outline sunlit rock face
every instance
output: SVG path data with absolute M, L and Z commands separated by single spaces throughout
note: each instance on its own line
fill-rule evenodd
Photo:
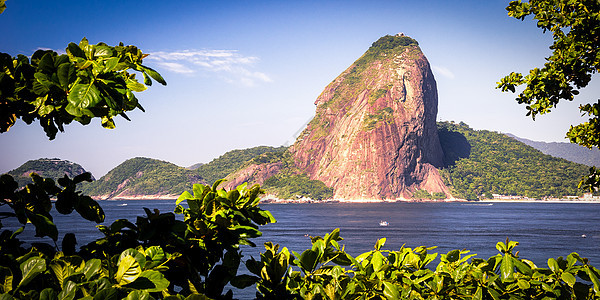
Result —
M 438 100 L 436 83 L 428 62 L 415 40 L 403 35 L 382 37 L 362 56 L 325 88 L 315 102 L 317 114 L 290 149 L 297 167 L 308 174 L 311 179 L 317 179 L 334 188 L 334 198 L 348 200 L 386 199 L 390 200 L 411 198 L 413 192 L 419 189 L 425 189 L 431 193 L 438 192 L 451 193 L 443 183 L 436 167 L 442 167 L 443 154 L 438 137 L 436 122 Z

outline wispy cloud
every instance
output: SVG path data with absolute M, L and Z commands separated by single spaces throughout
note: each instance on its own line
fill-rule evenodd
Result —
M 245 56 L 234 50 L 181 50 L 183 51 L 165 52 L 152 52 L 145 60 L 152 60 L 158 65 L 172 72 L 184 74 L 193 74 L 205 72 L 214 72 L 228 82 L 240 84 L 247 86 L 253 86 L 260 82 L 272 82 L 272 79 L 265 73 L 254 70 L 255 64 L 260 60 L 256 57 L 250 56 Z
M 450 79 L 454 79 L 455 77 L 455 76 L 448 68 L 440 66 L 432 66 L 433 71 L 438 74 L 445 77 Z

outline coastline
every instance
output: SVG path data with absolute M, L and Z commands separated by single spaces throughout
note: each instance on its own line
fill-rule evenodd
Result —
M 490 199 L 471 201 L 463 199 L 453 198 L 440 200 L 422 199 L 389 199 L 385 200 L 377 199 L 352 199 L 354 200 L 342 199 L 315 200 L 305 197 L 297 199 L 284 199 L 278 198 L 273 195 L 266 195 L 260 199 L 260 203 L 277 204 L 293 204 L 316 203 L 450 203 L 454 202 L 461 203 L 545 203 L 587 203 L 589 204 L 596 203 L 600 204 L 600 199 Z M 176 200 L 180 195 L 166 194 L 168 195 L 141 195 L 121 196 L 109 198 L 105 195 L 92 197 L 94 200 L 101 201 L 139 200 Z

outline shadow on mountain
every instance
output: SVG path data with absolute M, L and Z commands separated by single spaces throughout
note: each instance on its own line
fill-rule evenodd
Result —
M 441 146 L 444 153 L 444 164 L 446 167 L 453 166 L 459 159 L 464 158 L 468 158 L 470 154 L 471 150 L 471 146 L 467 140 L 465 136 L 458 132 L 454 131 L 450 131 L 444 127 L 438 127 L 438 133 Z

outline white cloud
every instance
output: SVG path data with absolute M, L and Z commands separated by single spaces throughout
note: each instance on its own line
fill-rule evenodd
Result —
M 194 73 L 194 70 L 191 69 L 182 64 L 178 63 L 170 62 L 158 62 L 157 64 L 172 72 L 186 74 Z
M 38 50 L 51 50 L 57 53 L 58 55 L 67 54 L 65 50 L 66 49 L 55 49 L 43 47 L 39 47 L 35 50 L 37 51 Z
M 455 76 L 448 68 L 439 66 L 432 66 L 433 71 L 438 74 L 445 77 L 450 79 L 454 79 L 455 77 Z
M 254 70 L 254 65 L 260 60 L 256 57 L 252 56 L 245 56 L 239 53 L 235 50 L 180 50 L 182 51 L 166 52 L 163 51 L 150 53 L 146 60 L 156 61 L 157 64 L 172 72 L 186 74 L 191 74 L 205 72 L 213 72 L 228 82 L 236 83 L 246 86 L 253 86 L 260 82 L 272 82 L 272 80 L 267 74 L 260 72 Z

